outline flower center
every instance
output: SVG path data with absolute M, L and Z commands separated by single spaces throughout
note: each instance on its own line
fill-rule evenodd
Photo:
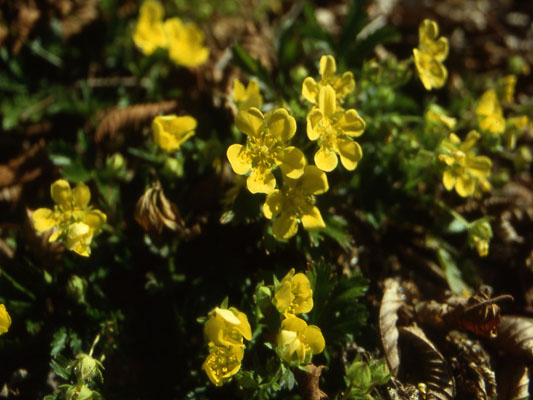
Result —
M 247 145 L 252 161 L 252 168 L 265 169 L 269 170 L 274 168 L 277 164 L 276 161 L 276 157 L 282 149 L 282 144 L 267 132 L 265 132 L 258 137 L 248 137 L 248 141 Z

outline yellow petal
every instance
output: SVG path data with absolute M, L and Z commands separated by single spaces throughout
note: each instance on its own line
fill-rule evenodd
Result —
M 245 147 L 239 144 L 234 144 L 228 147 L 227 153 L 227 157 L 231 165 L 234 172 L 240 175 L 246 174 L 251 170 L 252 164 L 250 156 L 248 152 Z
M 324 148 L 326 147 L 321 147 L 315 154 L 314 159 L 316 166 L 322 170 L 322 171 L 329 172 L 335 169 L 338 163 L 338 158 L 334 151 Z
M 455 178 L 451 172 L 450 170 L 445 170 L 443 173 L 443 183 L 445 187 L 448 191 L 452 190 L 455 185 Z
M 318 139 L 321 134 L 320 122 L 322 121 L 323 117 L 322 112 L 317 109 L 312 109 L 307 115 L 307 134 L 309 139 L 313 141 Z
M 499 104 L 496 92 L 492 89 L 491 89 L 484 92 L 476 109 L 476 115 L 485 117 L 492 114 L 500 107 Z
M 478 131 L 472 130 L 467 134 L 467 136 L 464 141 L 460 147 L 461 150 L 466 153 L 467 152 L 472 148 L 479 139 L 482 136 L 477 132 Z
M 33 212 L 32 217 L 34 226 L 37 231 L 40 232 L 46 231 L 54 227 L 58 222 L 54 214 L 53 210 L 45 208 L 40 208 Z
M 447 38 L 443 37 L 441 37 L 436 41 L 432 43 L 430 48 L 429 51 L 431 55 L 436 59 L 434 60 L 441 62 L 445 60 L 448 54 L 449 50 L 449 44 Z
M 315 80 L 311 77 L 306 77 L 303 82 L 302 87 L 302 94 L 305 99 L 313 104 L 316 104 L 317 99 L 319 91 L 319 87 Z
M 479 178 L 485 178 L 489 176 L 492 165 L 492 161 L 488 157 L 484 156 L 476 156 L 474 157 L 470 157 L 467 162 L 467 167 L 471 173 L 475 176 Z
M 301 187 L 302 191 L 306 194 L 320 194 L 326 192 L 329 188 L 327 179 L 327 175 L 317 167 L 312 165 L 307 165 L 305 168 L 303 177 L 301 179 Z
M 284 213 L 281 213 L 278 217 L 273 223 L 272 228 L 273 235 L 278 239 L 288 239 L 296 234 L 298 229 L 298 222 L 295 216 Z
M 247 317 L 245 313 L 239 311 L 237 316 L 240 322 L 238 326 L 238 330 L 246 340 L 251 340 L 252 336 L 251 326 L 250 325 Z
M 312 297 L 313 293 L 309 279 L 304 273 L 295 274 L 291 281 L 291 284 L 293 288 L 293 291 L 297 297 L 294 305 L 295 307 L 294 313 L 306 313 L 312 310 L 314 305 Z
M 90 228 L 87 224 L 83 223 L 74 223 L 69 226 L 67 233 L 65 246 L 70 250 L 73 251 L 82 256 L 88 257 L 90 254 L 90 248 L 89 246 L 92 240 L 92 234 Z
M 274 176 L 271 171 L 265 170 L 253 169 L 248 178 L 247 179 L 247 186 L 248 190 L 252 193 L 263 193 L 267 194 L 273 192 L 276 186 L 276 180 Z
M 441 88 L 445 83 L 447 79 L 447 70 L 442 63 L 437 60 L 426 53 L 420 52 L 416 47 L 413 51 L 415 60 L 415 63 L 419 77 L 427 91 L 435 88 Z
M 239 102 L 245 100 L 246 95 L 246 91 L 244 85 L 238 80 L 240 79 L 235 78 L 233 87 L 234 99 L 235 102 Z
M 279 108 L 267 115 L 266 123 L 271 135 L 277 139 L 281 140 L 283 142 L 287 141 L 293 137 L 296 131 L 296 122 L 294 118 L 288 114 L 287 110 L 283 108 Z
M 302 319 L 294 316 L 284 319 L 281 323 L 281 328 L 279 329 L 295 332 L 299 334 L 303 333 L 308 327 L 307 323 Z
M 319 92 L 318 101 L 318 106 L 323 115 L 328 118 L 333 115 L 336 109 L 336 94 L 334 89 L 330 85 L 326 85 L 321 87 Z
M 334 58 L 330 55 L 326 55 L 321 57 L 320 62 L 320 66 L 319 71 L 321 76 L 323 80 L 325 80 L 336 72 L 336 63 Z
M 355 89 L 355 81 L 352 72 L 349 71 L 344 73 L 340 79 L 337 82 L 334 88 L 338 96 L 342 98 L 353 92 Z
M 319 354 L 324 350 L 325 346 L 325 341 L 321 331 L 317 326 L 309 325 L 305 331 L 305 342 L 311 349 L 314 354 Z
M 319 210 L 316 206 L 308 205 L 304 206 L 302 211 L 301 220 L 303 227 L 307 230 L 311 230 L 322 229 L 326 227 Z M 305 310 L 301 312 L 306 312 Z
M 60 179 L 56 181 L 51 185 L 51 196 L 54 201 L 58 205 L 63 208 L 70 209 L 72 202 L 72 192 L 69 184 L 66 180 Z
M 364 131 L 366 125 L 365 122 L 359 115 L 355 109 L 349 109 L 344 113 L 342 117 L 338 123 L 338 125 L 342 130 L 343 133 L 349 136 L 354 137 L 360 136 Z
M 348 170 L 353 170 L 357 167 L 358 162 L 362 157 L 362 149 L 358 143 L 348 139 L 338 138 L 337 143 L 338 149 L 342 165 Z
M 191 23 L 183 24 L 179 18 L 175 17 L 166 20 L 164 24 L 165 31 L 168 37 L 169 45 L 169 56 L 176 64 L 188 67 L 195 67 L 200 65 L 206 61 L 209 55 L 209 50 L 203 43 L 205 38 L 203 33 L 195 24 Z
M 277 340 L 278 347 L 279 346 L 285 346 L 294 343 L 298 336 L 297 332 L 289 330 L 286 330 L 282 329 L 279 334 Z
M 83 183 L 78 183 L 74 189 L 72 190 L 72 194 L 74 202 L 78 207 L 83 209 L 87 207 L 90 201 L 91 195 L 89 188 Z
M 173 115 L 169 115 L 165 116 L 158 116 L 153 120 L 152 127 L 154 134 L 154 141 L 165 150 L 170 151 L 174 151 L 180 148 L 181 144 L 195 134 L 194 130 L 196 129 L 197 125 L 196 119 L 190 116 L 184 116 L 180 117 Z
M 291 281 L 282 282 L 282 283 L 279 289 L 275 292 L 274 299 L 274 304 L 279 312 L 283 314 L 291 305 L 294 299 L 294 296 L 291 289 Z
M 84 223 L 88 225 L 92 230 L 97 231 L 104 225 L 107 219 L 107 216 L 102 212 L 98 210 L 92 210 L 85 213 Z
M 301 150 L 295 147 L 291 146 L 286 148 L 278 155 L 278 159 L 280 163 L 280 167 L 284 175 L 292 179 L 298 179 L 304 173 L 304 169 L 307 164 L 305 156 Z
M 422 42 L 431 41 L 435 39 L 438 35 L 439 30 L 437 24 L 434 20 L 426 19 L 420 24 L 419 29 L 419 40 Z
M 213 315 L 215 316 L 210 317 L 204 326 L 204 333 L 208 340 L 218 345 L 223 345 L 225 346 L 233 343 L 227 341 L 224 336 L 224 332 L 226 328 L 223 318 L 217 315 Z
M 262 113 L 259 109 L 253 107 L 247 110 L 241 110 L 237 115 L 235 119 L 235 123 L 238 129 L 245 134 L 254 137 L 258 137 L 261 135 L 264 124 L 264 117 Z
M 263 101 L 257 81 L 253 80 L 249 82 L 246 91 L 245 98 L 243 98 L 241 104 L 239 105 L 239 109 L 248 109 L 252 107 L 256 107 L 256 108 L 260 107 Z
M 263 206 L 263 212 L 264 216 L 268 219 L 272 219 L 276 217 L 280 213 L 282 206 L 282 202 L 283 196 L 279 190 L 276 190 L 271 193 L 267 195 L 265 202 Z
M 6 333 L 11 325 L 12 321 L 10 316 L 6 309 L 5 305 L 4 304 L 0 304 L 0 334 L 2 334 Z
M 144 54 L 148 55 L 154 52 L 159 47 L 166 47 L 168 43 L 162 20 L 164 12 L 162 5 L 156 1 L 146 1 L 141 5 L 139 18 L 133 36 L 134 43 L 142 50 Z
M 474 193 L 475 189 L 475 183 L 473 179 L 467 175 L 457 176 L 455 187 L 457 193 L 462 197 L 466 197 L 470 196 Z

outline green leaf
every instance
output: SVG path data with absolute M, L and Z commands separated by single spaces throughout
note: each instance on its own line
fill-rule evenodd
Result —
M 345 17 L 339 38 L 339 50 L 338 54 L 343 54 L 343 50 L 347 49 L 351 43 L 355 41 L 356 37 L 366 24 L 368 17 L 364 7 L 368 2 L 368 0 L 352 0 L 346 17 Z
M 464 293 L 464 290 L 470 290 L 464 281 L 463 281 L 461 272 L 449 252 L 442 248 L 437 251 L 439 263 L 443 269 L 445 273 L 446 279 L 448 283 L 451 290 L 456 294 L 460 294 Z
M 56 358 L 59 353 L 65 348 L 67 342 L 68 336 L 67 330 L 65 327 L 61 327 L 53 336 L 53 341 L 52 339 L 51 346 L 52 348 L 50 353 L 53 358 Z
M 233 59 L 236 65 L 243 69 L 247 73 L 255 76 L 262 81 L 267 83 L 271 83 L 270 77 L 268 73 L 261 63 L 248 54 L 246 50 L 239 44 L 236 42 L 232 49 Z

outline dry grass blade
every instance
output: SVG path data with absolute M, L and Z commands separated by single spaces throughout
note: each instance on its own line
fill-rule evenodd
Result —
M 178 103 L 175 99 L 156 103 L 138 104 L 121 109 L 115 108 L 108 110 L 102 118 L 96 130 L 94 139 L 96 143 L 100 143 L 106 139 L 114 140 L 118 134 L 126 130 L 138 130 L 156 116 L 161 113 L 168 113 L 177 109 Z
M 414 326 L 412 327 L 403 327 L 399 328 L 401 342 L 403 351 L 402 355 L 401 364 L 402 373 L 413 371 L 416 376 L 415 378 L 418 382 L 422 382 L 427 386 L 428 398 L 434 398 L 440 400 L 449 400 L 454 398 L 455 394 L 455 380 L 447 363 L 443 356 L 426 336 L 420 328 Z M 410 351 L 404 351 L 407 347 Z
M 533 319 L 529 318 L 514 316 L 503 316 L 497 330 L 498 337 L 492 342 L 500 351 L 505 352 L 506 355 L 513 356 L 517 360 L 522 360 L 529 364 L 533 363 Z
M 525 399 L 529 398 L 529 368 L 524 364 L 517 364 L 513 359 L 507 359 L 504 366 L 498 371 L 498 386 L 500 389 L 498 400 L 504 400 Z
M 390 369 L 395 375 L 399 367 L 400 361 L 398 347 L 398 340 L 399 334 L 397 326 L 398 316 L 398 311 L 404 303 L 400 289 L 400 284 L 394 279 L 390 278 L 385 281 L 385 289 L 380 308 L 379 319 L 380 336 L 384 352 Z

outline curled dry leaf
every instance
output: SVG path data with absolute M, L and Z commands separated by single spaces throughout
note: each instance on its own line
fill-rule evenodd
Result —
M 451 371 L 446 361 L 443 356 L 426 336 L 422 330 L 415 326 L 399 328 L 402 353 L 399 375 L 408 375 L 407 380 L 414 380 L 418 383 L 424 383 L 427 389 L 428 398 L 434 398 L 440 400 L 449 400 L 454 398 L 455 394 L 455 381 Z
M 517 363 L 512 359 L 507 359 L 502 367 L 498 372 L 498 386 L 500 389 L 498 400 L 506 400 L 525 399 L 529 398 L 529 369 L 525 364 Z
M 380 308 L 379 317 L 379 324 L 381 341 L 390 370 L 395 374 L 399 368 L 400 362 L 398 347 L 398 340 L 399 334 L 397 326 L 398 316 L 398 311 L 404 303 L 398 281 L 392 278 L 388 278 L 385 282 L 385 288 Z
M 497 350 L 505 354 L 514 358 L 517 363 L 519 359 L 529 364 L 533 364 L 533 319 L 516 316 L 503 316 L 497 330 L 497 338 L 492 341 Z
M 120 109 L 113 108 L 105 112 L 96 130 L 94 138 L 96 143 L 100 143 L 106 140 L 117 141 L 119 135 L 124 133 L 125 130 L 138 130 L 156 116 L 161 113 L 168 113 L 176 109 L 178 104 L 177 100 L 171 100 L 154 103 L 139 104 Z
M 309 371 L 305 371 L 298 369 L 295 370 L 295 377 L 298 382 L 299 389 L 302 396 L 304 400 L 318 400 L 323 399 L 328 397 L 319 387 L 319 381 L 324 365 L 316 366 L 313 364 L 309 364 L 306 366 Z
M 168 200 L 163 191 L 159 182 L 155 182 L 137 201 L 135 212 L 135 219 L 143 228 L 147 233 L 154 237 L 160 236 L 165 226 L 169 229 L 173 231 L 183 232 L 185 225 L 182 219 L 176 204 Z
M 98 2 L 95 0 L 81 0 L 74 3 L 72 11 L 61 22 L 61 32 L 64 39 L 67 39 L 83 30 L 83 28 L 93 21 L 98 17 Z

